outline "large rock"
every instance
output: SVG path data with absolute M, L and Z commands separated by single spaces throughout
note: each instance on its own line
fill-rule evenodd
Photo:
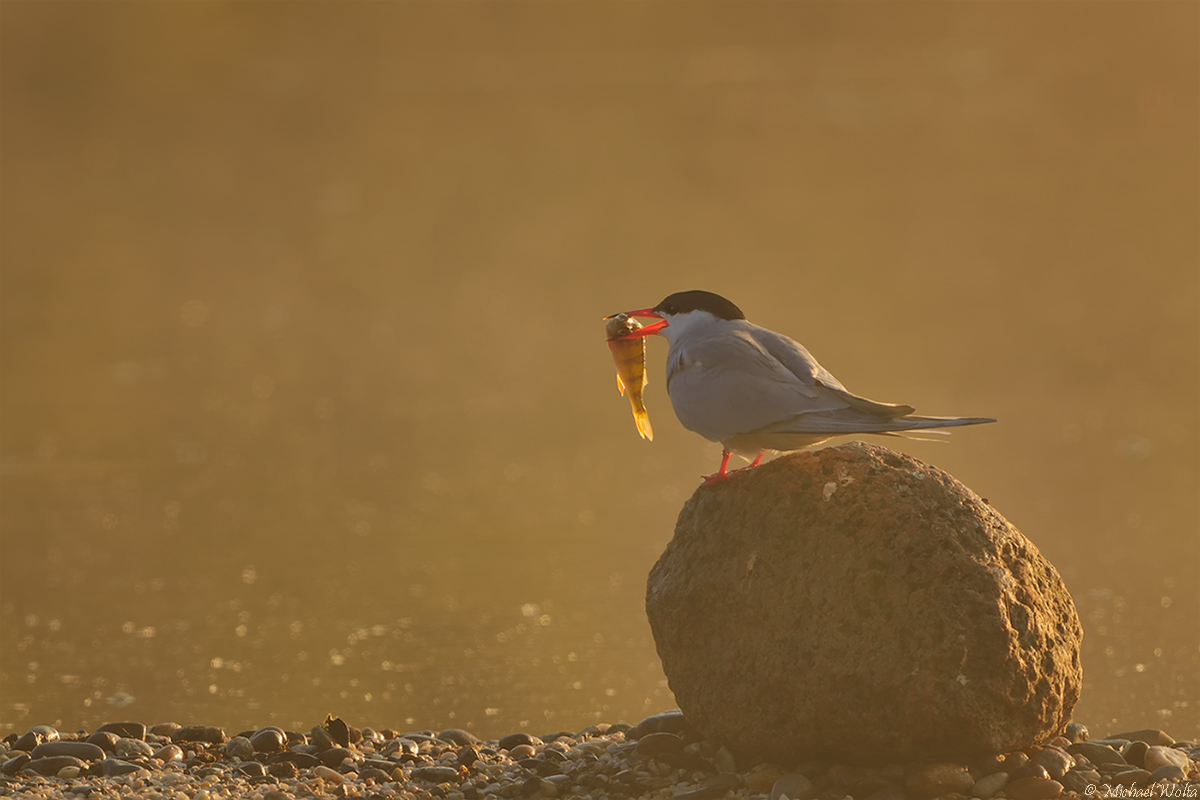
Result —
M 1022 534 L 978 496 L 944 472 L 886 448 L 857 442 L 818 451 L 793 454 L 711 487 L 700 487 L 683 508 L 672 540 L 650 574 L 645 605 L 669 685 L 689 722 L 747 762 L 793 763 L 816 754 L 906 758 L 1008 751 L 1050 739 L 1064 730 L 1079 695 L 1081 626 L 1072 600 L 1056 570 Z

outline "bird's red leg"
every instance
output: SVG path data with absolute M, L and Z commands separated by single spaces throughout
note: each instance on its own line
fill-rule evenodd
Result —
M 727 479 L 729 475 L 727 471 L 727 466 L 731 453 L 729 450 L 723 450 L 723 455 L 721 464 L 718 473 L 704 477 L 702 485 L 707 486 Z

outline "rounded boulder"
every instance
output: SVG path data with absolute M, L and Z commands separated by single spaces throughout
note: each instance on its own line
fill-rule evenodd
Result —
M 718 484 L 698 489 L 681 510 L 673 538 L 648 577 L 646 608 L 660 658 L 679 707 L 698 731 L 746 760 L 793 763 L 814 755 L 858 752 L 899 759 L 1009 751 L 1047 741 L 1064 731 L 1081 690 L 1081 626 L 1073 601 L 1056 570 L 1026 537 L 975 493 L 943 471 L 883 447 L 855 442 L 818 451 L 792 454 Z

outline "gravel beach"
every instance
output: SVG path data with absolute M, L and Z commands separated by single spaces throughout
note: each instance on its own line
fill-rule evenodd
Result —
M 1072 722 L 1065 735 L 1042 747 L 969 759 L 887 764 L 871 760 L 871 753 L 847 752 L 840 758 L 823 757 L 797 764 L 737 764 L 728 752 L 700 739 L 678 710 L 649 717 L 637 724 L 600 724 L 576 732 L 518 733 L 483 742 L 465 730 L 403 732 L 355 728 L 332 716 L 306 733 L 272 727 L 229 734 L 220 728 L 200 725 L 109 723 L 92 732 L 66 733 L 42 725 L 0 743 L 0 796 L 39 798 L 138 797 L 178 800 L 353 797 L 464 800 L 503 798 L 761 798 L 800 800 L 911 800 L 1007 797 L 1016 800 L 1052 800 L 1059 797 L 1200 797 L 1199 746 L 1195 741 L 1178 742 L 1160 730 L 1131 731 L 1089 741 L 1086 727 Z

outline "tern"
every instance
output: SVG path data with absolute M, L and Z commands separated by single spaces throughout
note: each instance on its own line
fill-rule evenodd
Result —
M 625 312 L 629 316 L 659 319 L 620 338 L 660 335 L 667 339 L 666 386 L 675 415 L 684 427 L 724 447 L 719 472 L 705 477 L 705 485 L 727 479 L 736 471 L 726 469 L 732 453 L 753 461 L 746 470 L 757 466 L 766 452 L 783 452 L 801 449 L 840 435 L 874 434 L 899 435 L 903 432 L 996 422 L 992 418 L 916 416 L 913 406 L 878 402 L 851 393 L 797 341 L 749 322 L 738 306 L 718 294 L 700 290 L 673 293 L 654 307 Z

